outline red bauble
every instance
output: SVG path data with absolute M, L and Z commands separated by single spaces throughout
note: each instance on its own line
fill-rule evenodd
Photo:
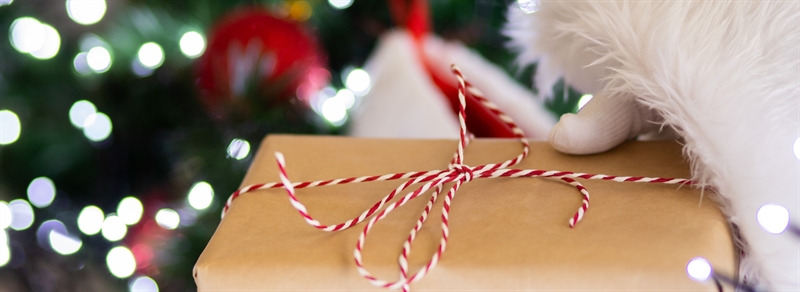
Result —
M 248 93 L 252 93 L 254 89 L 266 98 L 273 98 L 277 101 L 285 101 L 294 96 L 306 100 L 328 83 L 330 76 L 324 65 L 325 58 L 318 46 L 317 38 L 306 29 L 296 22 L 275 17 L 267 10 L 254 8 L 229 13 L 211 29 L 208 40 L 207 50 L 199 60 L 197 66 L 197 83 L 204 103 L 213 110 L 230 103 L 238 103 Z

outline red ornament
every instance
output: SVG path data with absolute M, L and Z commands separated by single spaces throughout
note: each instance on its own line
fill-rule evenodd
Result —
M 264 9 L 247 9 L 233 12 L 223 17 L 210 31 L 207 50 L 199 60 L 197 66 L 197 83 L 204 103 L 213 110 L 222 105 L 240 102 L 247 93 L 252 93 L 253 88 L 258 93 L 276 101 L 285 101 L 294 96 L 307 101 L 309 97 L 327 84 L 331 75 L 324 67 L 325 58 L 319 48 L 316 37 L 298 23 L 290 20 L 277 18 Z

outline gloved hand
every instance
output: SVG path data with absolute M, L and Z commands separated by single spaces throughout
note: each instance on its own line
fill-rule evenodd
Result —
M 654 111 L 636 101 L 633 96 L 611 96 L 603 94 L 595 95 L 577 114 L 564 114 L 558 123 L 551 129 L 548 140 L 555 149 L 568 154 L 590 154 L 604 152 L 627 140 L 659 129 L 664 120 Z

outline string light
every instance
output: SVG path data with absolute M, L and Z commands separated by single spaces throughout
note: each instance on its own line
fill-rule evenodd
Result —
M 0 6 L 11 5 L 9 4 L 13 3 L 13 0 L 0 0 Z
M 106 262 L 110 272 L 117 278 L 126 278 L 132 275 L 136 268 L 136 264 L 135 259 L 131 251 L 126 247 L 122 246 L 118 246 L 111 249 L 107 255 Z
M 71 107 L 69 111 L 69 115 L 70 121 L 76 128 L 82 129 L 88 117 L 96 113 L 96 108 L 94 104 L 86 100 L 81 100 L 74 103 Z
M 137 55 L 140 63 L 145 67 L 151 69 L 157 68 L 163 64 L 164 58 L 164 52 L 160 45 L 153 42 L 149 42 L 142 45 L 139 50 Z
M 353 4 L 353 0 L 328 0 L 328 3 L 333 7 L 337 9 L 345 9 L 349 7 Z
M 347 89 L 343 89 L 338 91 L 336 95 L 333 98 L 339 99 L 346 109 L 348 109 L 352 108 L 355 103 L 355 96 L 352 91 L 351 91 Z
M 12 22 L 9 35 L 12 46 L 21 53 L 30 53 L 41 48 L 45 40 L 45 30 L 41 23 L 37 19 L 30 17 L 21 17 Z
M 90 25 L 99 22 L 103 17 L 106 11 L 107 7 L 105 0 L 66 0 L 66 6 L 67 12 L 70 18 L 77 23 L 83 25 Z
M 51 246 L 53 250 L 60 254 L 64 255 L 68 255 L 73 254 L 79 250 L 82 246 L 82 241 L 78 239 L 65 234 L 61 234 L 58 230 L 50 230 L 48 238 Z
M 103 211 L 99 208 L 95 206 L 87 206 L 80 212 L 77 221 L 78 226 L 80 231 L 87 235 L 92 235 L 96 234 L 101 231 L 102 227 L 103 227 L 104 215 Z
M 370 77 L 368 73 L 362 69 L 352 69 L 347 75 L 345 82 L 346 88 L 353 92 L 354 94 L 361 95 L 365 94 L 368 90 L 371 82 Z
M 91 70 L 97 73 L 103 73 L 109 70 L 112 63 L 111 57 L 109 51 L 104 47 L 100 46 L 96 46 L 89 50 L 86 56 L 86 61 L 88 65 Z
M 213 200 L 214 191 L 210 184 L 206 182 L 202 181 L 193 185 L 188 195 L 188 199 L 190 206 L 197 210 L 203 210 L 208 208 L 211 204 Z
M 541 5 L 540 0 L 517 0 L 518 7 L 524 12 L 527 14 L 530 14 L 535 12 L 539 10 Z
M 145 276 L 140 276 L 131 281 L 129 285 L 130 292 L 158 292 L 159 288 L 156 282 L 152 278 Z
M 84 52 L 77 54 L 73 61 L 73 66 L 76 72 L 80 74 L 81 75 L 87 75 L 93 72 L 93 70 L 88 66 L 88 62 L 87 57 L 88 53 Z
M 238 139 L 233 139 L 229 145 L 227 149 L 228 156 L 236 159 L 241 160 L 247 157 L 249 153 L 250 149 L 250 144 L 246 140 Z
M 593 95 L 589 94 L 585 94 L 581 96 L 578 102 L 578 110 L 582 109 L 593 97 Z
M 687 265 L 687 274 L 692 278 L 697 281 L 705 281 L 711 276 L 712 272 L 711 266 L 709 262 L 705 259 L 701 257 L 698 257 L 691 260 Z
M 97 113 L 91 115 L 87 117 L 84 123 L 83 134 L 90 140 L 95 142 L 99 142 L 105 140 L 110 134 L 112 130 L 112 126 L 110 118 L 106 115 L 102 113 Z
M 61 41 L 60 36 L 56 29 L 49 25 L 45 24 L 40 24 L 43 31 L 43 42 L 39 48 L 30 52 L 33 57 L 43 60 L 52 58 L 57 54 L 60 48 L 60 43 Z
M 53 182 L 49 178 L 45 177 L 38 177 L 31 181 L 27 189 L 28 198 L 31 204 L 39 208 L 44 208 L 50 205 L 54 199 L 56 192 L 55 186 Z
M 291 5 L 289 11 L 289 17 L 297 21 L 304 21 L 310 18 L 312 14 L 312 8 L 306 1 L 301 0 L 295 1 L 290 4 Z
M 101 230 L 102 236 L 109 241 L 113 242 L 118 241 L 124 238 L 127 232 L 127 227 L 123 221 L 119 217 L 115 215 L 109 215 L 103 222 Z
M 332 124 L 336 126 L 340 126 L 346 121 L 347 115 L 347 109 L 343 101 L 339 99 L 335 98 L 327 98 L 323 103 L 321 108 L 322 116 Z
M 759 208 L 757 212 L 757 220 L 762 227 L 769 232 L 775 234 L 779 234 L 785 231 L 789 223 L 789 212 L 785 207 L 773 204 L 766 204 Z
M 18 117 L 13 111 L 7 110 L 0 110 L 0 145 L 8 145 L 15 142 L 19 138 L 21 131 L 21 126 L 20 121 Z
M 0 244 L 0 267 L 2 267 L 8 264 L 10 260 L 11 257 L 10 250 L 8 243 L 7 242 L 4 244 Z M 6 231 L 4 230 L 0 230 L 1 236 L 6 239 L 4 240 L 7 241 L 7 236 Z
M 200 56 L 204 51 L 206 43 L 204 38 L 199 32 L 193 31 L 188 32 L 184 33 L 179 42 L 180 48 L 182 53 L 186 56 L 190 58 L 196 58 Z
M 156 213 L 155 219 L 158 225 L 166 229 L 170 230 L 174 230 L 179 226 L 180 222 L 180 215 L 175 211 L 171 209 L 167 208 L 163 208 Z
M 33 210 L 30 204 L 26 201 L 22 199 L 17 199 L 9 202 L 8 206 L 11 211 L 11 222 L 10 227 L 13 229 L 18 231 L 27 229 L 33 224 L 34 220 L 34 215 Z
M 133 225 L 139 222 L 142 216 L 143 210 L 143 206 L 141 202 L 137 198 L 133 197 L 126 197 L 120 201 L 117 210 L 117 215 L 125 224 L 129 225 Z

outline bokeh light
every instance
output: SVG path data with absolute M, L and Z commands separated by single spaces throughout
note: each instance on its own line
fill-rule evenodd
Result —
M 142 216 L 143 212 L 143 206 L 140 200 L 134 197 L 126 197 L 120 201 L 117 210 L 117 215 L 125 224 L 129 225 L 133 225 L 139 222 Z
M 64 255 L 68 255 L 73 254 L 79 250 L 82 246 L 82 242 L 80 239 L 64 234 L 57 230 L 51 230 L 49 233 L 49 241 L 52 249 L 58 253 Z
M 70 18 L 78 24 L 89 25 L 99 22 L 103 17 L 106 11 L 107 7 L 105 0 L 66 0 L 66 6 L 67 12 Z
M 769 232 L 775 234 L 780 234 L 786 229 L 789 223 L 789 212 L 785 207 L 773 204 L 766 204 L 759 208 L 757 212 L 757 220 L 762 227 Z
M 11 224 L 12 217 L 11 210 L 9 207 L 8 203 L 4 201 L 0 201 L 0 230 L 4 230 L 10 226 Z
M 793 151 L 798 160 L 800 160 L 800 137 L 798 137 L 793 144 Z
M 136 264 L 135 259 L 131 251 L 126 247 L 122 246 L 118 246 L 111 249 L 108 254 L 106 258 L 106 262 L 110 272 L 116 277 L 121 278 L 126 278 L 132 275 L 136 268 Z
M 118 241 L 124 238 L 127 232 L 127 227 L 123 221 L 118 216 L 114 215 L 109 215 L 103 222 L 101 230 L 102 236 L 109 241 L 113 242 Z
M 328 3 L 333 7 L 337 9 L 345 9 L 349 7 L 353 4 L 354 1 L 352 0 L 328 0 Z
M 131 69 L 134 74 L 139 77 L 145 77 L 150 75 L 153 73 L 154 69 L 145 67 L 145 66 L 141 64 L 140 60 L 136 57 L 135 59 L 131 61 Z
M 11 5 L 9 4 L 13 3 L 13 0 L 0 0 L 0 6 Z
M 338 91 L 336 95 L 333 98 L 339 99 L 346 109 L 349 109 L 353 107 L 355 103 L 355 96 L 352 91 L 351 91 L 347 89 L 343 89 Z
M 54 199 L 56 194 L 56 189 L 54 183 L 49 178 L 45 177 L 38 177 L 31 181 L 27 189 L 27 195 L 29 200 L 31 204 L 39 208 L 44 208 L 50 205 Z
M 151 278 L 146 276 L 139 276 L 132 280 L 129 285 L 130 292 L 158 292 L 159 290 L 157 283 Z
M 21 17 L 13 21 L 10 27 L 9 39 L 12 45 L 15 49 L 21 53 L 30 53 L 41 48 L 45 41 L 45 30 L 41 22 L 31 17 Z
M 361 69 L 352 69 L 347 75 L 345 82 L 346 87 L 355 94 L 364 95 L 369 89 L 371 81 L 369 74 L 365 71 Z
M 195 58 L 200 56 L 204 52 L 206 44 L 203 35 L 198 32 L 194 31 L 191 31 L 184 33 L 179 42 L 180 48 L 182 53 L 186 56 L 190 58 Z
M 589 94 L 585 94 L 580 97 L 580 98 L 577 105 L 578 106 L 578 110 L 582 109 L 593 97 L 593 95 Z
M 1 245 L 0 246 L 0 267 L 2 267 L 8 264 L 11 258 L 11 254 L 10 249 L 8 244 L 3 244 Z M 0 230 L 3 234 L 5 234 L 5 230 Z
M 80 74 L 81 75 L 87 75 L 93 72 L 93 70 L 89 67 L 87 57 L 88 53 L 84 52 L 80 52 L 82 53 L 77 54 L 73 61 L 73 66 L 76 72 Z
M 105 140 L 111 134 L 112 130 L 112 126 L 110 118 L 106 115 L 102 113 L 97 113 L 91 115 L 86 119 L 83 130 L 84 135 L 90 140 L 95 142 L 99 142 Z
M 57 231 L 62 233 L 60 234 L 68 234 L 65 224 L 59 220 L 54 219 L 44 221 L 40 224 L 36 231 L 36 239 L 39 245 L 47 250 L 51 249 L 51 245 L 49 237 L 51 231 Z
M 61 41 L 60 36 L 56 29 L 51 26 L 46 24 L 42 24 L 43 34 L 43 42 L 41 46 L 37 49 L 30 52 L 33 57 L 43 60 L 52 58 L 59 52 L 60 46 Z
M 228 156 L 236 159 L 241 160 L 247 157 L 250 151 L 250 144 L 246 140 L 240 139 L 233 139 L 229 145 L 227 149 Z
M 102 230 L 104 219 L 104 214 L 102 210 L 96 206 L 86 206 L 79 214 L 77 221 L 78 227 L 80 231 L 87 235 L 92 235 L 96 234 Z
M 21 126 L 20 121 L 17 115 L 13 112 L 9 110 L 0 110 L 0 145 L 7 145 L 15 142 L 19 138 L 21 131 Z
M 86 56 L 86 61 L 88 65 L 91 70 L 97 73 L 102 73 L 108 71 L 110 68 L 112 63 L 111 56 L 108 50 L 104 47 L 100 46 L 96 46 L 89 50 Z
M 180 222 L 180 218 L 179 214 L 175 211 L 171 209 L 167 208 L 163 208 L 156 213 L 155 219 L 158 225 L 166 229 L 170 230 L 174 230 L 179 226 Z
M 333 125 L 338 126 L 342 125 L 346 121 L 347 113 L 347 109 L 343 101 L 339 99 L 335 98 L 327 98 L 323 103 L 321 108 L 322 116 Z
M 139 61 L 144 67 L 148 68 L 153 69 L 157 68 L 163 64 L 164 58 L 164 52 L 160 45 L 153 42 L 149 42 L 142 45 L 139 50 L 137 56 Z
M 96 108 L 94 104 L 86 100 L 81 100 L 74 103 L 71 107 L 69 111 L 69 115 L 70 121 L 76 128 L 82 129 L 88 117 L 96 113 L 97 112 Z
M 710 263 L 704 258 L 699 257 L 691 260 L 687 265 L 687 274 L 693 279 L 697 281 L 705 281 L 711 276 L 712 270 Z
M 208 208 L 211 204 L 213 200 L 214 192 L 212 186 L 206 182 L 202 181 L 193 185 L 190 190 L 188 195 L 188 199 L 190 206 L 197 210 L 203 210 Z
M 10 227 L 15 230 L 24 230 L 28 228 L 33 224 L 34 220 L 34 215 L 33 210 L 30 204 L 26 201 L 22 199 L 16 199 L 9 202 L 8 206 L 11 212 L 11 222 Z

